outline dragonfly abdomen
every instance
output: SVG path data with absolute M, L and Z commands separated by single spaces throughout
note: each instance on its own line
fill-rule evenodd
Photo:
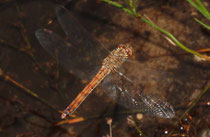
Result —
M 74 100 L 64 111 L 61 116 L 62 119 L 64 119 L 67 115 L 71 115 L 79 106 L 92 91 L 96 88 L 98 84 L 100 84 L 103 79 L 111 72 L 110 70 L 104 67 L 102 67 L 96 75 L 91 81 Z
M 79 106 L 85 99 L 93 90 L 98 84 L 100 84 L 103 79 L 111 72 L 119 67 L 125 60 L 126 59 L 132 55 L 132 49 L 129 44 L 120 44 L 117 49 L 114 50 L 103 60 L 101 69 L 99 71 L 96 75 L 91 81 L 82 91 L 68 107 L 66 108 L 61 116 L 62 119 L 66 117 L 68 115 L 72 114 Z

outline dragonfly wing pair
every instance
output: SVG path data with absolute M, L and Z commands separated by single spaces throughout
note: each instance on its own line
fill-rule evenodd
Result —
M 83 27 L 65 8 L 61 6 L 57 6 L 56 11 L 57 17 L 65 33 L 68 37 L 68 41 L 65 40 L 61 37 L 52 31 L 51 30 L 43 29 L 37 30 L 35 33 L 38 40 L 45 50 L 61 64 L 71 73 L 75 74 L 75 75 L 80 77 L 81 79 L 90 80 L 92 75 L 93 70 L 96 70 L 97 67 L 100 66 L 104 58 L 108 55 L 108 51 L 103 47 L 104 46 L 92 37 L 90 35 Z
M 127 108 L 132 109 L 137 112 L 145 113 L 151 115 L 160 117 L 165 118 L 173 118 L 175 115 L 175 113 L 172 106 L 166 102 L 159 98 L 157 98 L 157 95 L 155 95 L 143 92 L 143 90 L 134 83 L 127 78 L 123 77 L 120 75 L 115 73 L 107 77 L 103 82 L 104 91 L 107 95 L 112 97 L 114 101 L 126 107 Z

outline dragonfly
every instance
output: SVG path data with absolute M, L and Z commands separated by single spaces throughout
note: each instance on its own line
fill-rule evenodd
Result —
M 150 79 L 154 80 L 153 74 L 160 75 L 159 72 L 147 70 L 140 72 L 140 74 L 135 73 L 140 68 L 142 69 L 141 63 L 134 61 L 129 61 L 129 59 L 132 55 L 133 49 L 128 43 L 124 44 L 120 44 L 117 48 L 111 51 L 107 50 L 107 48 L 90 35 L 87 31 L 71 14 L 67 9 L 62 6 L 56 6 L 56 15 L 60 24 L 68 39 L 66 40 L 54 32 L 50 30 L 46 29 L 38 29 L 35 34 L 39 42 L 42 46 L 50 55 L 58 60 L 70 73 L 74 74 L 80 78 L 86 80 L 90 81 L 89 83 L 78 95 L 62 113 L 61 118 L 63 119 L 72 114 L 80 105 L 93 90 L 101 83 L 102 83 L 105 93 L 118 103 L 130 109 L 141 110 L 146 113 L 156 116 L 164 118 L 172 118 L 175 116 L 175 112 L 172 106 L 167 102 L 159 98 L 155 95 L 148 93 L 142 92 L 140 87 L 141 83 L 144 83 Z M 131 68 L 129 70 L 127 66 L 131 66 L 135 67 L 136 69 Z

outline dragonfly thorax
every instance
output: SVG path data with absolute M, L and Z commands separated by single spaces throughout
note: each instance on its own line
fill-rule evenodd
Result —
M 120 44 L 117 49 L 113 50 L 103 61 L 102 65 L 108 69 L 112 71 L 116 69 L 127 59 L 132 55 L 132 49 L 129 44 Z

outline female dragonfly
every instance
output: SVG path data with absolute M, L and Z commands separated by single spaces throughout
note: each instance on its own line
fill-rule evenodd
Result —
M 45 29 L 40 29 L 35 32 L 37 38 L 40 43 L 52 56 L 57 58 L 62 65 L 66 68 L 72 73 L 80 77 L 81 79 L 90 80 L 89 84 L 83 89 L 64 111 L 61 117 L 62 119 L 72 114 L 86 98 L 97 86 L 98 84 L 103 83 L 104 91 L 108 96 L 112 97 L 112 99 L 130 109 L 140 110 L 146 113 L 164 118 L 170 118 L 174 117 L 175 113 L 172 106 L 166 102 L 156 97 L 155 95 L 143 92 L 140 88 L 139 85 L 148 81 L 151 81 L 146 79 L 153 79 L 153 74 L 158 75 L 155 71 L 149 71 L 145 70 L 139 71 L 142 65 L 138 62 L 128 61 L 128 57 L 132 56 L 133 51 L 132 47 L 128 44 L 120 44 L 117 48 L 110 52 L 100 43 L 92 37 L 68 11 L 68 10 L 61 6 L 56 6 L 56 14 L 60 24 L 65 33 L 68 37 L 69 42 L 63 39 L 58 35 L 52 31 Z M 92 75 L 93 70 L 95 70 L 95 76 Z M 99 70 L 97 66 L 101 66 Z M 129 70 L 128 66 L 132 66 Z

